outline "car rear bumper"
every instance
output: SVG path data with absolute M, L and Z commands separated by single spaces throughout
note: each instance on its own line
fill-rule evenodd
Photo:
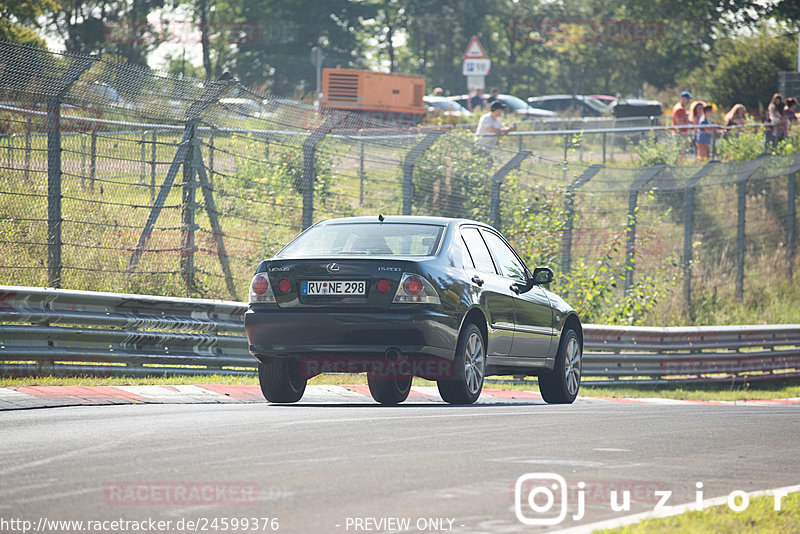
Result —
M 451 361 L 454 356 L 458 333 L 458 322 L 448 315 L 429 309 L 405 306 L 393 310 L 373 311 L 348 311 L 312 309 L 290 310 L 273 307 L 250 307 L 244 317 L 250 351 L 258 359 L 274 357 L 305 358 L 309 359 L 378 360 L 399 355 L 404 358 L 436 358 Z

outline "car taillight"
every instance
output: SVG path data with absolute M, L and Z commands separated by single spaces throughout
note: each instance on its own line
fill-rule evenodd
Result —
M 438 294 L 432 284 L 426 279 L 419 275 L 411 273 L 404 273 L 392 303 L 416 303 L 441 304 Z
M 288 279 L 283 279 L 279 282 L 278 287 L 281 293 L 288 293 L 291 289 L 291 283 Z
M 385 279 L 380 279 L 377 283 L 377 290 L 381 293 L 385 293 L 389 291 L 391 286 L 389 280 Z
M 423 290 L 423 285 L 422 281 L 419 277 L 415 275 L 411 275 L 406 278 L 403 283 L 404 289 L 408 295 L 413 296 L 418 296 Z
M 257 273 L 253 278 L 250 286 L 249 297 L 249 302 L 253 303 L 260 302 L 275 302 L 274 294 L 266 274 L 262 273 Z

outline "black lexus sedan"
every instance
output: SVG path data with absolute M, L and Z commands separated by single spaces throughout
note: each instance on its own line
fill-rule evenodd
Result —
M 288 403 L 300 401 L 309 378 L 325 372 L 366 372 L 370 393 L 381 404 L 397 404 L 407 399 L 414 376 L 436 381 L 442 398 L 450 404 L 468 404 L 477 401 L 486 375 L 537 375 L 542 396 L 547 403 L 573 403 L 580 387 L 583 336 L 581 324 L 576 313 L 566 302 L 543 287 L 554 279 L 550 268 L 529 269 L 496 229 L 471 220 L 410 216 L 377 216 L 326 220 L 309 227 L 271 259 L 260 262 L 252 280 L 245 322 L 250 351 L 258 361 L 260 385 L 265 398 L 271 402 Z

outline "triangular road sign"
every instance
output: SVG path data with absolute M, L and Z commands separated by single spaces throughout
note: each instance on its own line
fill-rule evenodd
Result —
M 484 50 L 477 37 L 473 36 L 470 41 L 466 49 L 464 54 L 463 59 L 483 59 L 487 58 L 486 54 Z

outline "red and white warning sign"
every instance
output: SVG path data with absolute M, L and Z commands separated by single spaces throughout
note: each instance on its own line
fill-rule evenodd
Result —
M 466 49 L 464 54 L 463 59 L 486 59 L 487 57 L 485 52 L 477 37 L 473 36 L 470 41 Z

